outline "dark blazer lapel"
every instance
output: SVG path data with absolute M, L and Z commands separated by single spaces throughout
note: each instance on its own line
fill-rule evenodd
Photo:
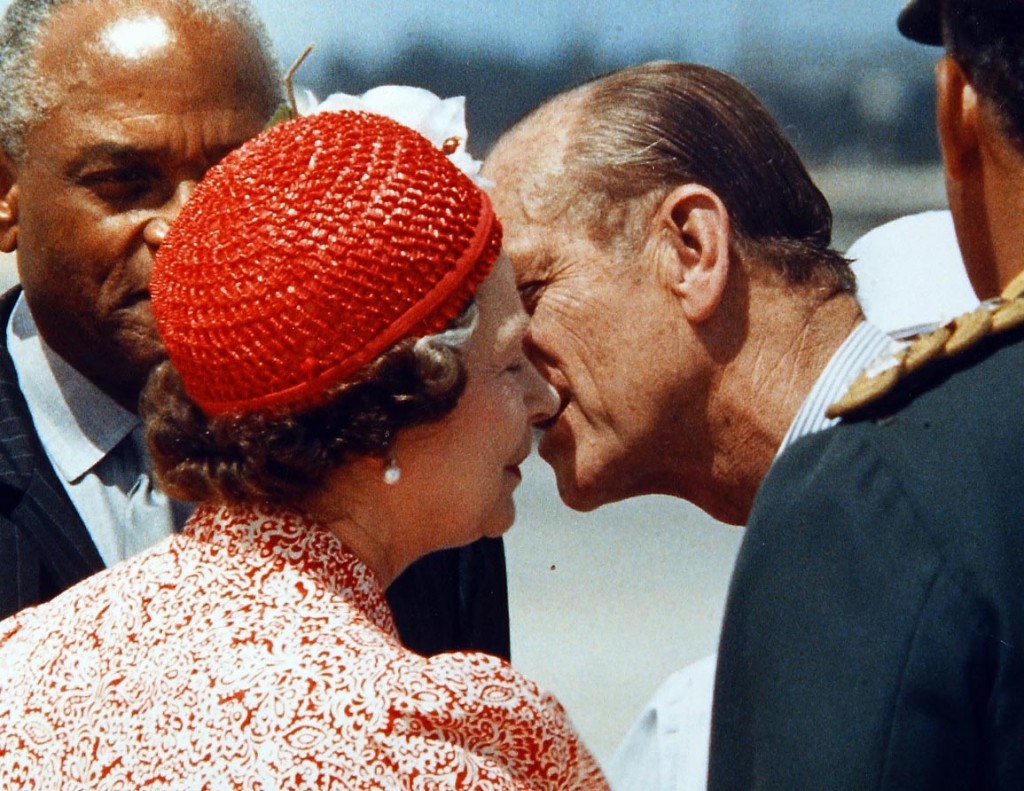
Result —
M 0 297 L 0 558 L 4 565 L 0 567 L 0 615 L 5 615 L 13 592 L 19 607 L 52 596 L 104 567 L 88 532 L 49 462 L 35 432 L 27 406 L 18 386 L 14 368 L 6 347 L 6 326 L 20 289 L 15 288 Z

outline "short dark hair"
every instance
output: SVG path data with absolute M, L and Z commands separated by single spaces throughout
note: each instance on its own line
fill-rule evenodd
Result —
M 168 360 L 154 369 L 140 399 L 140 414 L 145 423 L 150 454 L 161 486 L 173 497 L 193 502 L 214 501 L 239 503 L 264 502 L 288 505 L 319 487 L 329 471 L 358 456 L 385 456 L 397 432 L 406 427 L 438 420 L 454 408 L 466 385 L 465 346 L 475 328 L 478 312 L 474 301 L 444 331 L 436 335 L 399 341 L 343 384 L 334 386 L 325 404 L 294 414 L 256 411 L 208 417 L 185 392 L 180 376 Z
M 754 254 L 778 268 L 789 282 L 819 285 L 852 293 L 856 282 L 846 259 L 831 248 L 832 216 L 829 205 L 774 119 L 753 93 L 733 77 L 711 68 L 685 63 L 657 62 L 619 70 L 581 87 L 581 111 L 571 135 L 564 163 L 571 182 L 575 174 L 578 189 L 572 200 L 590 204 L 586 209 L 599 235 L 608 238 L 622 233 L 624 204 L 636 206 L 636 200 L 648 196 L 661 197 L 680 183 L 699 183 L 717 193 L 728 210 L 740 252 Z
M 1006 135 L 1024 155 L 1024 2 L 978 2 L 974 0 L 945 0 L 942 5 L 943 40 L 950 55 L 959 64 L 978 93 L 990 108 L 996 112 Z

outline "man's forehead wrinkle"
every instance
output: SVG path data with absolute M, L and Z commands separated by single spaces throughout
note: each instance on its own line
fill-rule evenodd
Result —
M 546 225 L 563 215 L 567 207 L 556 186 L 564 175 L 564 169 L 544 171 L 536 170 L 526 173 L 520 181 L 517 189 L 519 201 L 524 217 L 528 222 Z
M 509 217 L 514 221 L 518 220 L 533 225 L 546 226 L 550 225 L 565 215 L 572 203 L 571 177 L 561 158 L 548 154 L 517 169 L 510 167 L 504 169 L 504 178 L 499 181 L 499 188 L 512 198 L 512 211 L 521 217 Z M 519 144 L 530 150 L 525 140 Z
M 572 202 L 567 188 L 571 175 L 565 160 L 565 153 L 570 141 L 568 130 L 573 115 L 564 101 L 556 101 L 550 105 L 543 107 L 511 130 L 495 149 L 491 160 L 494 179 L 498 185 L 499 200 L 511 220 L 520 219 L 531 224 L 549 224 L 565 214 Z

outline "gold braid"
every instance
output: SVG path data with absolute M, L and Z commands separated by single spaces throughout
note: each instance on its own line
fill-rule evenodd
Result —
M 832 418 L 845 416 L 874 402 L 890 392 L 905 377 L 932 362 L 956 356 L 971 348 L 984 338 L 1024 324 L 1024 270 L 1012 280 L 999 297 L 984 302 L 977 309 L 963 314 L 931 331 L 907 340 L 896 353 L 867 368 L 853 383 L 842 398 L 826 410 L 826 416 Z

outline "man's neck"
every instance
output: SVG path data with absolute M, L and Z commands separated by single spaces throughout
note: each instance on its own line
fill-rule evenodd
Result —
M 816 303 L 807 304 L 790 294 L 776 294 L 777 290 L 766 294 L 752 294 L 748 338 L 742 352 L 724 367 L 710 409 L 714 445 L 718 450 L 714 487 L 728 493 L 730 517 L 727 521 L 745 522 L 757 490 L 768 471 L 797 413 L 832 357 L 863 317 L 855 298 L 847 294 L 833 296 Z

